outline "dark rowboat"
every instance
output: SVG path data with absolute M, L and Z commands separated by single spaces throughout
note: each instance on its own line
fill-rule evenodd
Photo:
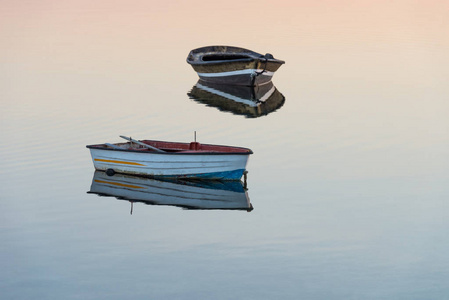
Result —
M 187 61 L 197 73 L 202 81 L 213 83 L 252 86 L 261 85 L 270 82 L 274 73 L 285 62 L 281 60 L 276 59 L 269 53 L 263 55 L 247 49 L 229 46 L 208 46 L 206 47 L 198 48 L 191 51 L 187 57 Z

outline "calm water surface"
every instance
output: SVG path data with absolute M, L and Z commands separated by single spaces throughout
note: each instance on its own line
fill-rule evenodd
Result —
M 441 2 L 378 1 L 370 4 L 325 1 L 233 2 L 228 7 L 200 2 L 98 2 L 80 1 L 29 3 L 3 1 L 0 13 L 0 155 L 2 166 L 0 173 L 0 299 L 447 299 L 449 295 L 449 155 L 449 40 L 448 5 Z M 237 187 L 180 186 L 177 204 L 154 198 L 151 205 L 98 195 L 93 184 L 95 173 L 86 144 L 121 141 L 120 136 L 190 142 L 196 130 L 198 142 L 245 146 L 255 151 L 249 160 L 247 190 Z M 184 60 L 191 49 L 212 44 L 237 45 L 287 61 L 274 75 L 274 87 L 285 98 L 261 113 L 236 111 L 194 97 L 198 77 Z M 193 209 L 179 199 L 205 189 L 215 197 L 221 192 L 229 195 L 228 207 L 213 207 L 206 200 Z M 157 183 L 150 183 L 163 192 L 167 188 Z

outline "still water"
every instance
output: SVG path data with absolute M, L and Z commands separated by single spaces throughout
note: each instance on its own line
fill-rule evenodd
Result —
M 0 173 L 0 299 L 439 299 L 449 298 L 449 118 L 449 40 L 448 5 L 439 1 L 377 1 L 370 3 L 319 1 L 230 1 L 229 6 L 195 1 L 97 1 L 32 2 L 2 1 L 0 13 L 0 155 L 2 166 Z M 86 144 L 120 141 L 119 134 L 138 138 L 191 142 L 195 130 L 198 142 L 249 147 L 255 152 L 249 159 L 247 186 L 169 186 L 156 182 L 114 177 L 116 189 L 99 185 L 94 170 Z M 197 75 L 185 60 L 190 49 L 213 44 L 237 45 L 262 53 L 268 52 L 287 62 L 275 74 L 272 82 L 278 97 L 263 108 L 229 104 L 221 98 L 210 99 L 199 84 Z M 145 185 L 147 192 L 131 196 L 119 187 Z M 167 190 L 176 191 L 175 197 L 166 197 Z M 194 198 L 207 193 L 207 200 Z

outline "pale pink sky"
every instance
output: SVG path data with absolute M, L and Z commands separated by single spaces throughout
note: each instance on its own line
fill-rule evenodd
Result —
M 323 44 L 372 43 L 384 42 L 395 43 L 409 39 L 422 40 L 447 47 L 449 38 L 449 2 L 445 1 L 266 1 L 245 1 L 237 0 L 227 1 L 225 6 L 222 1 L 194 1 L 7 1 L 2 1 L 0 13 L 0 38 L 2 42 L 15 41 L 32 42 L 33 38 L 55 38 L 67 40 L 100 41 L 134 42 L 143 39 L 145 43 L 152 39 L 159 39 L 151 42 L 165 42 L 172 47 L 180 42 L 196 44 L 203 42 L 215 43 L 219 41 L 263 45 L 271 41 L 274 46 Z M 20 48 L 20 44 L 10 46 Z

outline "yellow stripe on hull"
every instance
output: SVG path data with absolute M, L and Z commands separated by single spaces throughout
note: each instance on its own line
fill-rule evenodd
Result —
M 141 166 L 145 166 L 145 165 L 138 163 L 134 162 L 130 162 L 115 160 L 98 159 L 95 159 L 95 161 L 107 162 L 121 164 L 134 165 Z

